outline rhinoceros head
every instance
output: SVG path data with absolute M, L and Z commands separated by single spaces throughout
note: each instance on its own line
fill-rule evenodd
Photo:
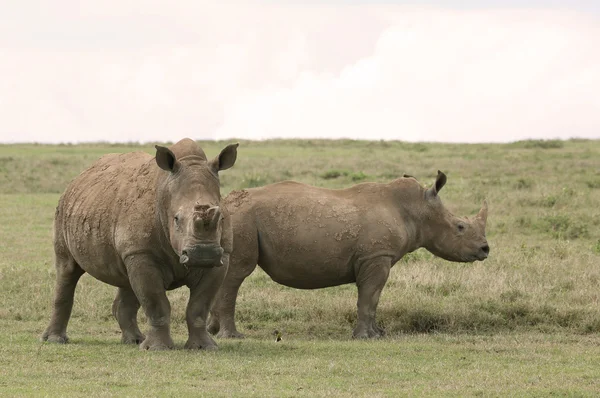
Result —
M 236 161 L 238 144 L 227 145 L 219 155 L 211 161 L 207 161 L 205 154 L 193 140 L 185 139 L 170 147 L 156 146 L 156 162 L 160 168 L 167 172 L 157 189 L 157 205 L 160 222 L 172 248 L 177 254 L 181 263 L 188 267 L 199 267 L 208 268 L 222 265 L 223 248 L 221 246 L 221 237 L 223 229 L 223 216 L 220 206 L 220 186 L 218 172 L 232 167 Z
M 488 209 L 486 200 L 477 215 L 473 219 L 456 217 L 445 208 L 438 194 L 447 181 L 446 175 L 439 170 L 436 180 L 431 188 L 424 190 L 424 197 L 425 205 L 421 219 L 424 224 L 424 247 L 435 255 L 450 261 L 469 262 L 487 259 L 489 252 L 489 247 L 485 233 Z

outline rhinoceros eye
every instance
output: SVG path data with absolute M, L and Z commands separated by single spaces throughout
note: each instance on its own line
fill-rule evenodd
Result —
M 465 231 L 466 227 L 464 224 L 460 223 L 457 226 L 458 231 L 461 232 L 461 233 Z
M 180 220 L 180 219 L 179 215 L 175 215 L 174 217 L 174 221 L 176 225 L 178 225 Z

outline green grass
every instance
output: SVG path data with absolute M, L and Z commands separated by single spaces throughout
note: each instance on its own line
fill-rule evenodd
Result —
M 349 339 L 355 319 L 356 289 L 351 285 L 304 292 L 275 284 L 259 269 L 245 281 L 239 293 L 237 327 L 249 337 L 242 341 L 219 340 L 218 353 L 185 352 L 182 347 L 186 337 L 184 314 L 188 293 L 184 288 L 170 292 L 174 341 L 179 349 L 169 353 L 147 353 L 119 343 L 118 327 L 110 312 L 114 289 L 85 275 L 78 286 L 69 333 L 72 342 L 64 347 L 37 342 L 49 318 L 54 281 L 51 225 L 58 197 L 69 181 L 104 153 L 142 150 L 153 154 L 153 145 L 2 145 L 0 153 L 0 395 L 68 396 L 145 396 L 149 395 L 260 396 L 381 396 L 413 395 L 482 396 L 597 395 L 600 383 L 600 141 L 526 141 L 507 144 L 462 145 L 390 142 L 278 140 L 262 142 L 241 142 L 237 165 L 221 174 L 222 192 L 290 179 L 331 188 L 346 187 L 361 181 L 388 181 L 407 172 L 429 186 L 440 168 L 449 178 L 440 196 L 454 214 L 474 216 L 484 198 L 489 201 L 488 238 L 491 248 L 490 259 L 474 264 L 449 263 L 421 249 L 406 256 L 394 267 L 380 301 L 378 319 L 388 332 L 387 338 L 369 343 Z M 226 143 L 202 142 L 207 155 L 213 158 Z M 272 331 L 283 331 L 283 342 L 275 343 Z
M 278 343 L 256 339 L 222 342 L 217 353 L 189 352 L 182 350 L 155 353 L 141 352 L 135 347 L 119 345 L 116 334 L 94 326 L 89 331 L 96 335 L 76 340 L 66 346 L 32 343 L 30 333 L 35 331 L 36 324 L 24 324 L 20 333 L 1 337 L 2 371 L 0 390 L 7 395 L 64 396 L 260 396 L 288 397 L 305 396 L 429 396 L 434 395 L 457 396 L 520 396 L 565 395 L 594 396 L 599 389 L 600 348 L 595 339 L 563 335 L 543 336 L 526 334 L 485 336 L 413 335 L 378 341 L 316 340 L 284 340 Z

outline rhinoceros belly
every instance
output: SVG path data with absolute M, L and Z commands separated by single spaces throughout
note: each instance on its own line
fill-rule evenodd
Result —
M 289 206 L 281 205 L 257 217 L 260 221 L 258 226 L 259 244 L 259 258 L 258 263 L 274 281 L 287 286 L 304 289 L 315 289 L 355 282 L 353 263 L 355 247 L 361 228 L 356 221 L 354 208 L 348 207 L 343 209 L 337 204 L 333 206 L 323 201 L 307 208 L 301 205 Z

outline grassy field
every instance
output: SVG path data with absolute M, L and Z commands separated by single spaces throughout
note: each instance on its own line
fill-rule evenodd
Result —
M 350 285 L 313 291 L 300 291 L 277 285 L 258 269 L 242 286 L 238 301 L 237 328 L 248 337 L 244 340 L 218 340 L 219 352 L 187 352 L 181 348 L 186 338 L 184 314 L 188 293 L 186 288 L 171 291 L 173 334 L 177 349 L 171 352 L 141 352 L 135 347 L 121 345 L 118 327 L 110 312 L 114 289 L 85 275 L 78 286 L 69 334 L 72 343 L 62 346 L 40 343 L 38 339 L 49 319 L 54 281 L 51 225 L 57 200 L 69 181 L 104 153 L 141 150 L 153 153 L 153 145 L 0 145 L 0 396 L 32 395 L 37 396 L 380 396 L 416 395 L 471 396 L 596 396 L 600 387 L 600 141 L 526 141 L 503 145 L 460 145 L 389 142 L 313 141 L 240 142 L 237 166 L 221 173 L 222 192 L 289 179 L 332 188 L 345 187 L 364 181 L 388 181 L 407 172 L 430 186 L 439 168 L 449 176 L 441 196 L 447 207 L 457 215 L 475 215 L 485 197 L 489 201 L 488 238 L 491 249 L 489 260 L 473 264 L 449 263 L 421 249 L 403 258 L 393 269 L 379 305 L 378 319 L 389 335 L 378 341 L 354 341 L 349 338 L 355 321 L 356 288 Z M 226 143 L 202 142 L 209 157 L 215 156 Z M 274 342 L 273 330 L 283 331 L 283 342 Z

